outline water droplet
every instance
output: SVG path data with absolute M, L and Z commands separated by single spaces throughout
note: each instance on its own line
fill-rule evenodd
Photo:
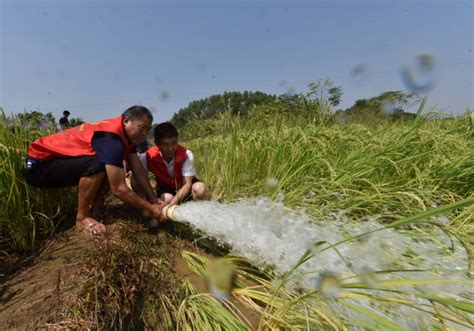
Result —
M 272 177 L 268 177 L 265 182 L 265 188 L 268 190 L 275 190 L 278 185 L 278 180 L 276 178 Z
M 277 196 L 276 201 L 283 203 L 285 198 L 285 196 L 284 192 L 280 191 L 281 192 L 278 192 Z
M 164 90 L 160 92 L 160 98 L 162 101 L 166 101 L 170 96 L 168 92 Z
M 352 84 L 359 87 L 364 85 L 368 83 L 369 78 L 368 71 L 366 66 L 362 64 L 358 64 L 351 70 L 350 74 L 350 78 L 352 82 Z
M 268 34 L 270 31 L 270 29 L 267 28 L 266 31 Z
M 163 243 L 162 244 L 167 242 L 168 236 L 166 232 L 164 231 L 159 231 L 157 235 L 157 239 L 159 243 Z
M 390 101 L 387 101 L 382 104 L 383 111 L 389 114 L 392 114 L 397 108 L 396 109 L 396 104 Z
M 278 86 L 281 87 L 285 87 L 287 84 L 288 83 L 284 80 L 280 80 L 282 81 L 279 81 Z
M 414 93 L 426 93 L 434 87 L 436 78 L 436 70 L 435 60 L 433 56 L 428 54 L 424 54 L 416 57 L 414 62 L 414 66 L 405 66 L 401 71 L 401 78 L 403 83 L 408 90 Z
M 316 284 L 319 291 L 323 296 L 329 299 L 333 299 L 339 297 L 340 291 L 340 282 L 337 276 L 332 272 L 328 271 L 324 271 L 317 276 L 316 280 Z
M 318 242 L 311 244 L 309 248 L 313 256 L 317 256 L 320 252 L 321 246 L 325 244 L 327 242 L 323 241 L 318 241 Z
M 214 79 L 215 79 L 215 75 L 212 75 L 211 78 Z
M 250 180 L 250 175 L 244 172 L 245 173 L 240 173 L 238 176 L 238 178 L 239 182 L 244 183 L 248 183 Z
M 112 78 L 114 78 L 112 79 L 116 81 L 120 80 L 121 76 L 120 77 L 120 73 L 116 72 L 114 72 Z
M 52 122 L 50 122 L 46 119 L 42 119 L 39 123 L 39 128 L 42 129 L 48 129 L 50 127 L 51 123 Z
M 207 280 L 208 288 L 211 294 L 218 300 L 222 301 L 228 299 L 231 291 L 234 286 L 236 278 L 236 272 L 235 268 L 231 263 L 224 259 L 217 259 L 217 260 L 210 262 L 207 269 Z
M 361 273 L 359 276 L 361 280 L 365 283 L 365 285 L 371 288 L 377 288 L 378 284 L 378 281 L 374 272 L 369 267 L 365 266 L 361 268 Z

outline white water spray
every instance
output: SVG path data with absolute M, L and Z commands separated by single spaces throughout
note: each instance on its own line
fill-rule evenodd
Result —
M 234 254 L 245 257 L 257 266 L 272 267 L 278 275 L 290 270 L 307 250 L 311 249 L 315 256 L 298 268 L 292 280 L 297 280 L 296 286 L 306 288 L 314 288 L 325 274 L 337 275 L 338 279 L 359 275 L 354 281 L 361 280 L 370 285 L 384 280 L 393 279 L 395 274 L 377 274 L 374 272 L 392 269 L 401 270 L 425 270 L 415 272 L 397 273 L 395 277 L 414 279 L 466 279 L 467 265 L 467 254 L 461 246 L 452 242 L 442 231 L 434 229 L 424 237 L 409 231 L 386 229 L 337 246 L 337 251 L 332 249 L 321 252 L 321 247 L 338 242 L 346 238 L 382 227 L 375 220 L 364 223 L 353 223 L 334 213 L 326 220 L 316 220 L 301 212 L 296 212 L 285 208 L 282 203 L 277 203 L 265 198 L 254 199 L 254 200 L 223 204 L 211 201 L 193 202 L 182 205 L 172 211 L 172 218 L 177 221 L 187 223 L 222 243 L 231 244 Z M 472 289 L 464 283 L 444 283 L 419 286 L 419 290 L 429 293 L 457 299 L 465 299 L 466 295 L 472 294 Z M 407 318 L 407 324 L 422 318 L 415 310 L 401 306 L 400 313 Z M 413 291 L 408 286 L 398 290 Z

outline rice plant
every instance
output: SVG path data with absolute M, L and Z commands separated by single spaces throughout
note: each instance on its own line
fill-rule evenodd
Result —
M 455 118 L 436 118 L 432 113 L 422 114 L 423 103 L 416 119 L 412 121 L 341 125 L 306 114 L 284 112 L 274 104 L 255 109 L 245 118 L 223 114 L 219 118 L 202 122 L 195 127 L 197 138 L 186 142 L 196 155 L 199 177 L 209 186 L 213 199 L 226 202 L 257 196 L 266 196 L 282 202 L 289 208 L 300 209 L 320 219 L 328 215 L 338 215 L 361 225 L 370 219 L 376 219 L 384 226 L 379 230 L 403 227 L 417 236 L 431 236 L 431 227 L 439 228 L 450 240 L 459 242 L 468 257 L 464 270 L 470 278 L 458 281 L 471 287 L 474 225 L 473 187 L 474 183 L 474 128 L 471 116 Z M 140 312 L 140 319 L 149 327 L 168 329 L 237 330 L 253 329 L 266 330 L 346 330 L 356 328 L 393 330 L 408 329 L 470 329 L 474 326 L 472 294 L 466 292 L 464 300 L 438 295 L 427 290 L 425 286 L 451 286 L 454 280 L 437 277 L 422 279 L 412 277 L 417 270 L 407 270 L 397 267 L 340 277 L 328 273 L 320 275 L 313 289 L 296 289 L 286 284 L 293 282 L 297 269 L 314 256 L 309 250 L 286 275 L 276 275 L 268 270 L 261 270 L 239 257 L 229 256 L 225 259 L 235 266 L 237 275 L 229 299 L 220 300 L 209 293 L 199 293 L 190 283 L 173 280 L 174 289 L 160 293 L 148 290 L 145 280 L 134 272 L 143 265 L 150 267 L 149 256 L 142 255 L 137 259 L 121 251 L 104 254 L 100 260 L 116 272 L 99 274 L 109 276 L 89 288 L 91 301 L 86 301 L 85 307 L 100 307 L 108 318 L 94 321 L 96 326 L 112 321 L 118 327 L 126 325 L 125 315 Z M 59 218 L 68 216 L 75 208 L 75 195 L 71 190 L 39 191 L 28 186 L 19 173 L 29 142 L 49 131 L 14 124 L 16 119 L 2 115 L 0 130 L 2 212 L 0 216 L 0 232 L 3 245 L 23 249 L 32 249 L 38 236 L 50 233 Z M 143 306 L 135 307 L 138 295 L 128 301 L 120 294 L 123 289 L 116 286 L 116 276 L 120 276 L 131 289 L 137 278 L 149 295 Z M 184 256 L 193 272 L 208 279 L 208 258 L 184 251 Z M 423 318 L 417 325 L 410 325 L 391 311 L 395 310 L 419 313 Z M 369 233 L 363 232 L 336 243 L 320 245 L 319 250 L 337 250 L 340 245 Z M 249 321 L 241 305 L 260 317 L 257 325 Z M 102 300 L 95 290 L 114 297 L 113 301 Z M 160 263 L 155 276 L 163 277 L 167 272 Z M 124 269 L 136 279 L 122 278 Z M 438 213 L 446 216 L 434 218 Z
M 53 132 L 51 128 L 42 129 L 38 127 L 23 123 L 18 116 L 7 117 L 2 110 L 0 116 L 0 193 L 1 199 L 0 222 L 0 249 L 34 250 L 37 239 L 52 233 L 59 221 L 74 214 L 76 197 L 74 189 L 50 190 L 38 190 L 28 185 L 22 176 L 21 171 L 27 152 L 29 144 L 37 138 Z
M 242 303 L 260 316 L 259 330 L 278 330 L 282 329 L 301 330 L 315 329 L 334 330 L 348 330 L 358 328 L 373 330 L 393 330 L 470 329 L 474 326 L 474 305 L 472 301 L 472 294 L 466 293 L 466 301 L 432 293 L 424 287 L 438 284 L 446 286 L 455 283 L 463 283 L 470 287 L 474 286 L 474 281 L 468 279 L 460 280 L 438 278 L 426 279 L 411 278 L 410 274 L 421 270 L 382 270 L 368 274 L 358 274 L 342 279 L 330 274 L 321 275 L 320 282 L 312 289 L 299 290 L 286 286 L 292 279 L 296 270 L 314 256 L 311 251 L 307 251 L 292 269 L 277 282 L 274 274 L 260 271 L 242 259 L 229 256 L 226 261 L 234 264 L 237 270 L 238 277 L 232 290 L 232 298 Z M 219 325 L 231 330 L 251 329 L 250 325 L 245 323 L 244 314 L 228 299 L 222 305 L 209 294 L 199 294 L 199 298 L 207 303 L 195 306 L 187 304 L 180 315 L 187 316 L 200 315 L 201 319 L 182 317 L 183 329 L 189 329 L 197 321 L 202 328 L 215 329 L 204 316 L 213 316 L 216 320 L 224 316 L 217 311 L 227 306 L 227 319 L 220 320 Z M 424 221 L 431 215 L 443 213 L 474 204 L 474 196 L 461 201 L 416 215 L 392 222 L 376 231 L 414 224 Z M 192 271 L 204 278 L 208 277 L 209 259 L 190 252 L 182 252 Z M 330 249 L 368 233 L 364 233 L 322 248 L 322 251 Z M 410 319 L 400 313 L 418 316 L 416 320 Z M 323 285 L 329 279 L 333 280 L 329 284 Z M 238 322 L 246 324 L 237 328 Z

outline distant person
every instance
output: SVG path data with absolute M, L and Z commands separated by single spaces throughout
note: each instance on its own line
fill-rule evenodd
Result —
M 171 123 L 165 122 L 157 125 L 154 130 L 154 140 L 155 146 L 147 150 L 147 152 L 140 155 L 140 159 L 146 171 L 152 172 L 156 180 L 156 189 L 157 197 L 167 204 L 173 205 L 189 199 L 196 200 L 202 200 L 205 196 L 205 185 L 196 178 L 196 171 L 194 165 L 194 157 L 192 151 L 178 144 L 178 131 Z
M 84 231 L 94 234 L 105 232 L 105 226 L 92 217 L 92 206 L 95 202 L 97 207 L 103 207 L 100 191 L 108 183 L 113 194 L 127 204 L 138 209 L 147 211 L 155 218 L 162 220 L 161 213 L 164 204 L 156 198 L 136 152 L 136 146 L 145 139 L 150 129 L 153 118 L 151 113 L 147 108 L 140 106 L 131 106 L 121 116 L 89 124 L 85 124 L 38 139 L 30 145 L 25 165 L 22 170 L 26 180 L 30 185 L 42 188 L 54 188 L 78 185 L 78 206 L 76 218 L 76 228 L 80 231 Z M 137 181 L 145 193 L 143 198 L 129 189 L 125 182 L 125 173 L 122 166 L 125 159 Z
M 61 130 L 65 130 L 69 128 L 70 127 L 70 123 L 68 119 L 70 112 L 68 110 L 64 110 L 66 111 L 63 111 L 63 115 L 59 120 L 59 124 L 61 128 Z

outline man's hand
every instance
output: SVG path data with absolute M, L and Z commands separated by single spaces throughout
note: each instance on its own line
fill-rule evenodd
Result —
M 152 204 L 162 204 L 163 202 L 154 195 L 151 198 L 150 196 L 149 202 Z
M 176 196 L 169 202 L 169 205 L 176 205 L 178 202 L 178 200 Z
M 162 203 L 158 204 L 152 204 L 149 211 L 150 212 L 150 216 L 156 219 L 161 222 L 166 220 L 165 219 L 164 215 L 162 215 L 162 210 L 166 204 Z
M 147 199 L 150 203 L 154 203 L 155 195 L 148 179 L 148 175 L 143 166 L 139 158 L 136 153 L 131 153 L 128 157 L 128 163 L 130 167 L 139 190 L 143 192 Z

